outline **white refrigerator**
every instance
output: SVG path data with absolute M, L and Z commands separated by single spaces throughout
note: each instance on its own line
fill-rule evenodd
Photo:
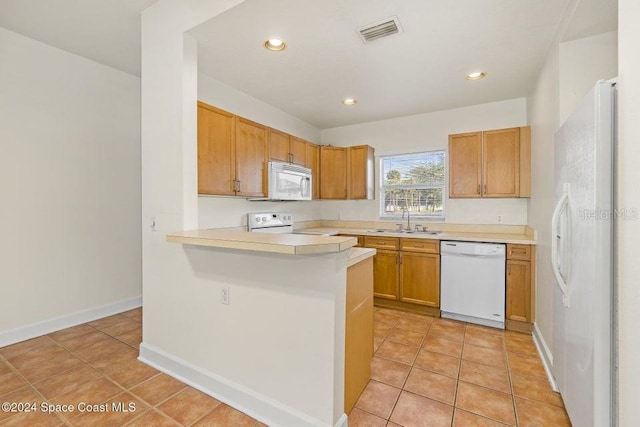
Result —
M 607 426 L 613 425 L 613 332 L 613 293 L 612 254 L 613 224 L 616 216 L 626 213 L 614 211 L 614 182 L 613 178 L 616 113 L 616 81 L 599 81 L 555 135 L 555 193 L 557 203 L 553 214 L 552 225 L 551 260 L 556 283 L 554 289 L 553 374 L 574 427 Z

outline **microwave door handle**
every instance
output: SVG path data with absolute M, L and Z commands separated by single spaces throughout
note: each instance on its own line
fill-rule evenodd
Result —
M 310 192 L 310 182 L 308 178 L 304 176 L 301 176 L 301 182 L 300 186 L 301 196 L 304 197 Z

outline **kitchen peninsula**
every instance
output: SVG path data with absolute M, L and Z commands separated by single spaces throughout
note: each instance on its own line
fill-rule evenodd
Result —
M 220 230 L 198 230 L 169 234 L 166 241 L 179 244 L 197 281 L 156 289 L 145 289 L 145 311 L 144 340 L 140 349 L 140 359 L 270 425 L 323 426 L 346 426 L 345 407 L 350 384 L 361 382 L 348 380 L 349 360 L 345 356 L 345 338 L 349 347 L 348 315 L 352 313 L 355 322 L 372 322 L 373 309 L 372 257 L 375 249 L 353 248 L 358 241 L 352 237 L 267 234 Z M 347 277 L 356 277 L 358 298 L 365 303 L 349 306 L 351 284 Z M 357 307 L 370 307 L 369 311 L 356 311 Z M 371 345 L 363 347 L 373 353 L 371 330 Z M 363 348 L 361 339 L 354 348 Z

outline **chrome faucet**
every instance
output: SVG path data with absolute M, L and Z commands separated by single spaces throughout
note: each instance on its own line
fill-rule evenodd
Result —
M 403 207 L 402 219 L 404 219 L 405 211 L 407 215 L 407 224 L 406 229 L 407 231 L 411 231 L 410 216 L 409 208 Z

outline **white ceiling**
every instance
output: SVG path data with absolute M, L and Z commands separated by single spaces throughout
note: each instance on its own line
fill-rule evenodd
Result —
M 348 0 L 249 0 L 190 31 L 199 41 L 199 69 L 204 73 L 321 128 L 326 128 L 526 96 L 534 83 L 569 0 L 516 1 L 512 0 Z M 355 29 L 396 14 L 405 31 L 364 45 Z M 262 48 L 263 39 L 274 36 L 285 39 L 290 47 L 276 54 Z M 488 74 L 484 80 L 473 82 L 465 80 L 465 74 L 481 69 Z M 345 107 L 339 102 L 345 97 L 356 97 L 359 103 L 353 107 Z
M 159 0 L 0 0 L 0 26 L 34 39 L 135 75 L 140 76 L 140 30 L 140 12 Z
M 335 0 L 249 0 L 191 31 L 199 41 L 200 71 L 321 128 L 327 128 L 526 96 L 533 85 L 568 3 L 578 5 L 563 40 L 570 40 L 617 29 L 617 0 Z M 140 75 L 140 12 L 159 0 L 0 0 L 0 26 L 43 42 L 135 75 Z M 393 15 L 397 15 L 405 32 L 364 45 L 355 29 Z M 263 39 L 280 35 L 290 46 L 285 52 L 271 53 L 262 48 Z M 487 78 L 476 82 L 465 81 L 464 76 L 474 70 L 487 71 Z M 345 97 L 356 97 L 359 104 L 346 108 L 339 101 Z

